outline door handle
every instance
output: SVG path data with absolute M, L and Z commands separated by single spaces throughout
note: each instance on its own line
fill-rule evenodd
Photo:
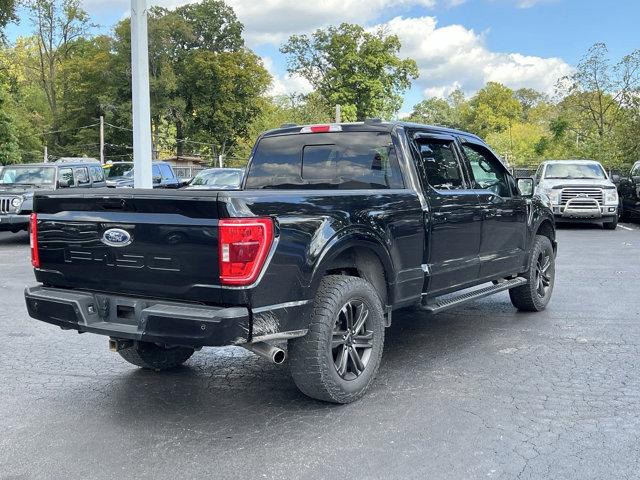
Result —
M 497 213 L 497 209 L 493 208 L 486 208 L 483 210 L 484 218 L 487 219 L 496 217 Z

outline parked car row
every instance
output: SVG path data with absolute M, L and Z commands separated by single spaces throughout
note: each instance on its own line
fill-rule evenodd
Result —
M 117 162 L 101 165 L 99 161 L 94 159 L 82 159 L 64 158 L 52 163 L 43 163 L 5 166 L 0 169 L 0 231 L 16 232 L 28 229 L 34 192 L 41 190 L 57 190 L 69 188 L 134 188 L 134 162 Z M 154 188 L 231 190 L 240 188 L 244 173 L 244 169 L 212 168 L 201 171 L 192 179 L 185 181 L 179 179 L 169 163 L 160 161 L 152 164 L 153 184 Z

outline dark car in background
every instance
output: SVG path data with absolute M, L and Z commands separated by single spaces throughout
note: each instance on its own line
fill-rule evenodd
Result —
M 620 199 L 621 218 L 625 220 L 636 220 L 640 219 L 640 161 L 637 161 L 629 171 L 628 176 L 620 178 L 618 185 L 618 191 Z
M 0 231 L 8 231 L 15 232 L 28 229 L 29 219 L 32 209 L 34 191 L 45 190 L 55 190 L 63 188 L 97 188 L 106 186 L 105 178 L 100 164 L 90 160 L 67 159 L 63 162 L 15 165 L 8 165 L 0 168 Z
M 200 171 L 189 183 L 186 188 L 189 189 L 209 189 L 222 190 L 239 189 L 241 185 L 244 175 L 244 169 L 230 168 L 211 168 Z
M 107 182 L 107 187 L 114 188 L 134 188 L 134 162 L 109 162 L 103 166 Z M 171 165 L 166 162 L 153 162 L 152 168 L 153 188 L 178 188 L 183 184 L 175 173 Z

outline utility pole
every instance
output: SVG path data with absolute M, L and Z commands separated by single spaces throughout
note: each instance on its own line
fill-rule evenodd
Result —
M 44 152 L 43 159 L 44 163 L 48 163 L 48 148 L 46 144 L 44 147 Z
M 335 123 L 341 123 L 341 106 L 338 104 L 336 104 L 335 109 Z
M 133 139 L 134 155 L 134 188 L 152 188 L 152 152 L 149 77 L 148 44 L 147 15 L 147 0 L 131 0 L 131 50 L 132 72 Z
M 99 141 L 100 143 L 99 149 L 100 147 L 100 163 L 104 165 L 105 161 L 104 156 L 104 116 L 100 116 L 100 137 Z

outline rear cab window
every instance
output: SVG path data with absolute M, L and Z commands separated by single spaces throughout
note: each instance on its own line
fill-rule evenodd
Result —
M 244 189 L 400 189 L 405 187 L 399 165 L 395 146 L 389 132 L 365 131 L 344 131 L 342 132 L 299 134 L 288 134 L 264 137 L 257 144 L 247 176 Z

